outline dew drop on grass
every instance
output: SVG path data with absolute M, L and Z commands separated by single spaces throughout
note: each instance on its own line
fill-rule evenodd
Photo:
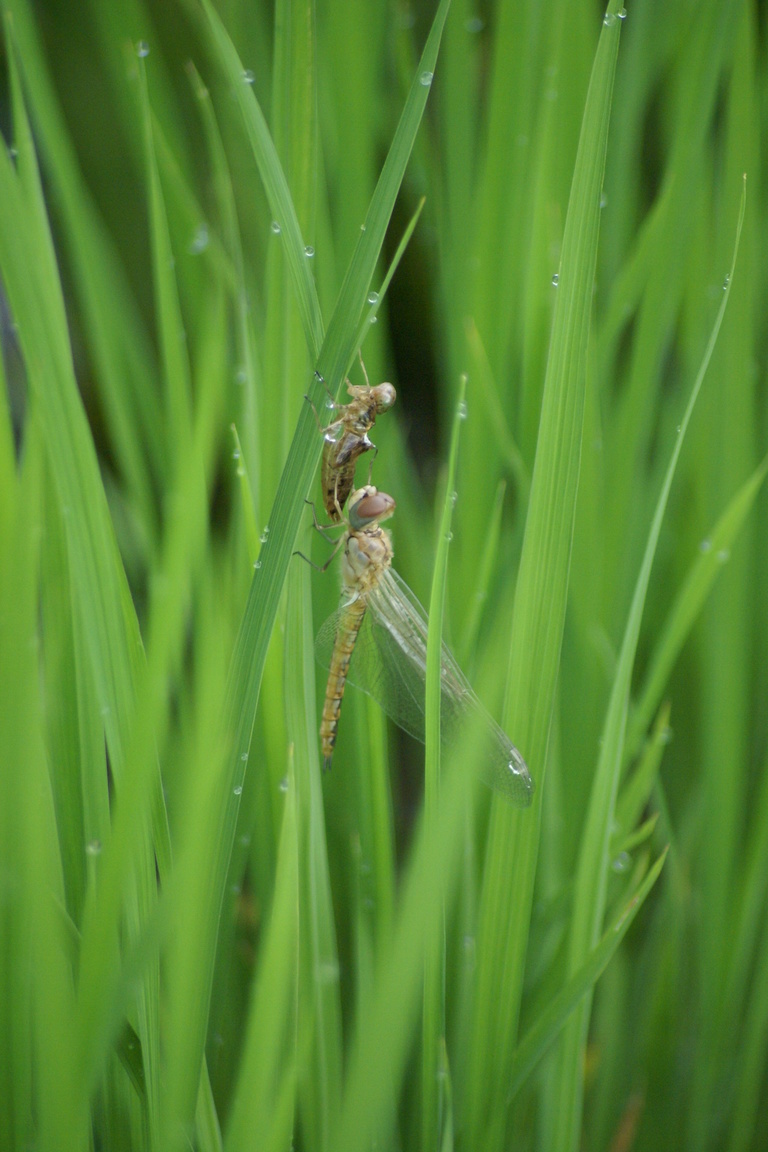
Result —
M 468 415 L 468 410 L 467 405 L 465 401 L 461 401 L 459 405 L 458 414 L 460 420 L 466 420 Z
M 422 86 L 426 87 L 430 87 L 433 79 L 433 73 L 429 71 L 423 71 L 420 77 L 420 82 Z
M 700 542 L 699 548 L 700 552 L 705 553 L 711 551 L 712 547 L 712 543 L 710 539 L 706 538 Z
M 304 250 L 305 257 L 309 258 L 313 258 L 315 254 L 315 249 L 311 246 L 306 246 Z
M 278 221 L 274 220 L 271 224 L 271 230 L 273 234 L 278 235 L 281 233 L 281 227 Z
M 194 255 L 200 254 L 207 248 L 209 241 L 209 236 L 207 224 L 203 222 L 198 225 L 189 247 L 190 253 Z
M 289 786 L 288 777 L 283 777 L 280 782 L 279 787 L 280 791 L 284 793 L 288 791 Z
M 101 852 L 101 841 L 95 838 L 86 845 L 86 853 L 90 856 L 98 856 Z
M 368 292 L 367 300 L 369 304 L 374 305 L 378 302 L 379 298 L 379 294 L 375 291 Z
M 553 287 L 558 287 L 559 283 L 559 273 L 555 273 L 552 277 L 552 283 Z
M 242 76 L 243 82 L 249 85 L 254 84 L 255 80 L 255 75 L 253 71 L 249 69 L 243 70 Z
M 243 789 L 242 785 L 234 786 L 233 793 L 236 796 L 240 796 L 242 793 Z
M 615 873 L 625 873 L 629 868 L 631 863 L 631 859 L 628 853 L 623 851 L 612 861 L 612 868 Z
M 145 40 L 141 39 L 136 43 L 136 53 L 139 58 L 146 58 L 149 54 L 150 50 L 148 44 Z

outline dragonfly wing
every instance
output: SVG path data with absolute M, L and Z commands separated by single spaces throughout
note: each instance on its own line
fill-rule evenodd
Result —
M 443 642 L 441 652 L 441 738 L 444 744 L 453 744 L 461 727 L 467 726 L 473 734 L 473 753 L 485 782 L 521 808 L 530 804 L 534 786 L 523 757 L 500 726 L 494 721 L 477 696 L 447 646 Z M 426 676 L 427 615 L 417 598 L 394 570 L 389 569 L 369 600 L 368 613 L 373 623 L 372 631 L 382 656 L 407 686 L 411 697 L 418 706 L 420 730 L 407 729 L 424 741 L 424 695 Z M 393 709 L 384 709 L 404 727 Z
M 427 615 L 416 597 L 397 573 L 389 569 L 369 597 L 366 611 L 349 667 L 348 680 L 376 700 L 388 716 L 404 730 L 423 743 L 425 738 L 424 710 L 426 673 Z M 444 743 L 453 742 L 460 725 L 468 724 L 477 736 L 475 748 L 482 775 L 487 784 L 519 806 L 529 805 L 533 790 L 533 784 L 522 756 L 480 702 L 447 646 L 443 643 L 441 655 L 441 736 Z M 343 613 L 342 608 L 326 621 L 318 634 L 315 647 L 318 660 L 324 667 L 329 668 L 339 620 Z

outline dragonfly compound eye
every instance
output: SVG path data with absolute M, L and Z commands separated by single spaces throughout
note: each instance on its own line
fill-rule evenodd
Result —
M 367 524 L 375 523 L 387 518 L 393 514 L 395 507 L 395 500 L 386 493 L 378 492 L 373 486 L 366 486 L 351 498 L 348 508 L 349 522 L 353 531 L 361 531 Z

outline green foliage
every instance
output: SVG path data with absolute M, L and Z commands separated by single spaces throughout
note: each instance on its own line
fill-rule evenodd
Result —
M 766 409 L 760 377 L 765 202 L 758 153 L 766 81 L 757 4 L 610 5 L 604 17 L 585 4 L 322 2 L 36 5 L 5 0 L 0 236 L 3 308 L 0 433 L 0 1146 L 49 1150 L 442 1149 L 761 1149 L 768 1068 L 768 775 L 766 771 Z M 379 419 L 357 473 L 395 496 L 395 566 L 428 604 L 426 754 L 388 727 L 374 702 L 347 689 L 332 773 L 320 772 L 314 631 L 337 601 L 336 562 L 321 576 L 295 554 L 329 555 L 311 522 L 324 424 L 361 347 L 371 381 L 394 380 L 399 402 Z M 481 786 L 472 731 L 440 748 L 440 636 L 525 756 L 536 785 L 532 806 L 519 811 Z

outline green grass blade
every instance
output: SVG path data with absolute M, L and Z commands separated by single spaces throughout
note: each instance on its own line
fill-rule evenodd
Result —
M 666 859 L 666 849 L 629 898 L 582 965 L 567 981 L 564 986 L 543 1010 L 521 1041 L 514 1054 L 508 1091 L 511 1098 L 515 1095 L 534 1069 L 537 1063 L 560 1033 L 572 1013 L 586 994 L 592 989 L 612 958 L 658 877 Z
M 455 504 L 455 483 L 460 433 L 466 414 L 464 397 L 466 380 L 461 380 L 452 431 L 445 492 L 435 552 L 435 564 L 429 606 L 429 626 L 426 661 L 425 729 L 426 739 L 425 766 L 425 816 L 427 823 L 435 819 L 441 783 L 441 749 L 440 728 L 442 679 L 441 672 L 442 629 L 445 605 L 448 556 L 453 509 Z M 444 1131 L 448 1101 L 445 1095 L 447 1084 L 445 1077 L 440 1075 L 440 1064 L 445 1044 L 445 927 L 444 921 L 429 944 L 425 962 L 422 1029 L 422 1106 L 421 1147 L 438 1148 L 440 1134 Z
M 263 1147 L 278 1116 L 275 1106 L 283 1076 L 289 1074 L 295 1059 L 297 982 L 299 967 L 299 881 L 298 802 L 295 776 L 290 772 L 286 792 L 273 901 L 258 971 L 253 984 L 246 1028 L 244 1053 L 224 1143 L 227 1152 Z M 283 1139 L 291 1139 L 289 1128 L 283 1131 Z
M 709 592 L 728 557 L 741 529 L 750 513 L 768 470 L 768 461 L 764 461 L 749 478 L 732 499 L 711 531 L 700 545 L 700 550 L 673 604 L 655 647 L 641 692 L 628 724 L 625 754 L 629 757 L 634 754 L 658 705 L 671 670 L 701 610 Z
M 608 853 L 621 766 L 629 691 L 643 609 L 660 530 L 683 441 L 718 335 L 730 293 L 745 207 L 745 191 L 742 199 L 730 276 L 706 351 L 683 417 L 656 507 L 628 619 L 603 731 L 600 756 L 594 780 L 577 872 L 574 910 L 569 943 L 569 967 L 572 972 L 584 960 L 599 934 L 604 913 L 609 862 Z M 578 1146 L 581 1119 L 583 1086 L 583 1055 L 591 1003 L 588 997 L 580 1006 L 566 1031 L 560 1057 L 559 1105 L 556 1126 L 556 1148 L 564 1151 Z
M 580 458 L 588 334 L 599 225 L 599 208 L 619 32 L 616 19 L 603 26 L 592 72 L 564 234 L 558 292 L 522 556 L 515 597 L 515 610 L 510 647 L 509 706 L 505 726 L 529 763 L 540 796 L 529 813 L 515 813 L 496 800 L 492 810 L 482 894 L 478 946 L 478 975 L 469 1087 L 470 1142 L 494 1149 L 502 1144 L 506 1102 L 498 1087 L 506 1082 L 517 1027 L 538 841 L 541 788 L 561 645 Z M 493 1117 L 493 1131 L 488 1131 L 488 1115 Z

